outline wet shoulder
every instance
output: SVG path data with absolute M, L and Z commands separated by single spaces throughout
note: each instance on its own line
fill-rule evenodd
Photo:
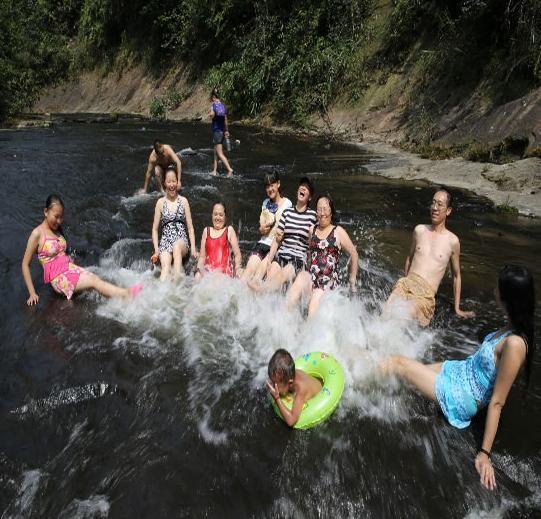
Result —
M 522 353 L 522 354 L 526 355 L 527 349 L 527 344 L 524 338 L 516 334 L 511 334 L 507 336 L 503 342 L 503 347 L 509 348 L 518 354 Z

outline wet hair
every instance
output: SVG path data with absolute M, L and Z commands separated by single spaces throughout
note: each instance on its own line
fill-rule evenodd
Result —
M 280 177 L 278 173 L 279 172 L 274 171 L 272 172 L 266 173 L 264 176 L 264 182 L 265 186 L 275 183 L 280 181 Z
M 54 194 L 50 194 L 47 198 L 45 204 L 45 209 L 49 210 L 50 209 L 51 209 L 53 205 L 60 205 L 64 210 L 64 204 L 62 200 L 59 195 Z
M 281 383 L 285 383 L 295 378 L 295 366 L 294 361 L 290 353 L 284 349 L 277 349 L 269 361 L 268 370 L 268 375 L 272 382 L 276 377 Z
M 333 200 L 330 194 L 328 192 L 323 194 L 322 194 L 317 197 L 315 207 L 317 211 L 317 204 L 321 199 L 325 199 L 328 201 L 331 211 L 331 223 L 335 224 L 336 222 L 336 212 Z
M 505 265 L 500 271 L 498 281 L 498 287 L 500 299 L 507 313 L 514 332 L 523 338 L 527 345 L 526 366 L 526 380 L 528 385 L 530 377 L 532 365 L 532 360 L 535 350 L 534 322 L 535 304 L 535 288 L 533 278 L 528 269 L 522 266 L 514 265 Z
M 171 165 L 167 167 L 163 175 L 162 181 L 162 185 L 165 190 L 165 185 L 166 179 L 168 172 L 173 172 L 178 183 L 179 180 L 178 175 L 178 174 L 174 165 Z
M 223 207 L 224 211 L 224 215 L 227 216 L 227 210 L 226 206 L 224 202 L 220 200 L 218 200 L 214 202 L 212 208 L 212 212 L 213 212 L 216 205 L 220 205 Z
M 440 188 L 435 191 L 434 194 L 441 192 L 446 194 L 447 200 L 447 208 L 452 208 L 453 206 L 453 198 L 451 194 L 448 190 L 444 188 Z
M 156 139 L 153 144 L 153 147 L 156 153 L 158 153 L 160 146 L 163 144 L 161 140 L 160 139 Z
M 314 192 L 314 186 L 312 182 L 309 178 L 305 176 L 306 177 L 301 177 L 299 180 L 298 187 L 304 185 L 309 189 L 310 195 L 311 196 L 313 196 Z
M 45 208 L 46 210 L 50 210 L 54 205 L 60 205 L 64 210 L 64 204 L 60 196 L 56 194 L 50 194 L 47 198 L 45 204 Z M 61 225 L 58 227 L 58 231 L 65 239 L 65 234 L 63 229 Z

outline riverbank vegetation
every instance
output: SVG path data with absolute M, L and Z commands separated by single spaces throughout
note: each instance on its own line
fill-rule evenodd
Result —
M 266 116 L 277 122 L 304 127 L 315 113 L 325 119 L 333 106 L 361 106 L 368 92 L 377 88 L 381 104 L 400 105 L 401 123 L 407 130 L 408 146 L 428 149 L 441 133 L 439 122 L 445 111 L 462 102 L 471 113 L 515 99 L 541 84 L 541 3 L 536 0 L 296 0 L 286 3 L 275 0 L 226 0 L 219 2 L 192 0 L 0 0 L 0 119 L 30 107 L 43 87 L 96 67 L 108 70 L 132 63 L 143 63 L 156 78 L 172 67 L 182 66 L 193 84 L 219 85 L 225 98 L 237 117 L 258 118 Z M 154 109 L 174 109 L 190 92 L 172 89 L 165 98 L 154 99 Z M 472 153 L 484 151 L 480 144 Z

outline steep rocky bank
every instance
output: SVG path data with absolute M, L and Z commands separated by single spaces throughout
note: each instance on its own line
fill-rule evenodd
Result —
M 524 215 L 541 216 L 541 159 L 536 155 L 541 147 L 541 88 L 524 97 L 483 113 L 469 99 L 437 121 L 440 135 L 436 142 L 445 145 L 468 142 L 473 139 L 493 146 L 508 139 L 522 144 L 519 153 L 535 155 L 507 164 L 473 162 L 458 158 L 443 160 L 431 160 L 400 150 L 397 146 L 407 130 L 399 96 L 390 95 L 389 84 L 370 90 L 358 106 L 335 106 L 323 117 L 313 117 L 310 123 L 315 130 L 364 146 L 375 152 L 392 156 L 391 166 L 370 166 L 373 173 L 406 180 L 423 179 L 440 184 L 471 190 L 490 199 L 504 210 L 515 210 Z M 120 72 L 102 74 L 97 71 L 83 73 L 78 79 L 47 89 L 33 108 L 35 113 L 128 113 L 149 116 L 149 108 L 153 98 L 164 98 L 172 86 L 186 93 L 175 108 L 167 110 L 167 118 L 173 120 L 199 120 L 205 118 L 208 107 L 208 93 L 204 85 L 188 85 L 181 70 L 172 70 L 164 76 L 156 79 L 151 79 L 139 65 Z M 274 121 L 264 117 L 256 121 L 243 121 L 272 127 Z M 395 89 L 399 89 L 399 81 L 394 78 Z

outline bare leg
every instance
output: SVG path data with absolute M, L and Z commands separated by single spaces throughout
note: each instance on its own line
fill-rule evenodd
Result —
M 273 261 L 269 269 L 266 279 L 262 285 L 253 281 L 248 283 L 249 287 L 253 289 L 260 292 L 265 291 L 274 291 L 279 289 L 282 283 L 282 269 L 279 264 L 275 261 Z
M 296 274 L 295 269 L 292 264 L 287 264 L 282 270 L 282 275 L 281 284 L 290 283 L 295 279 Z
M 302 296 L 308 295 L 312 295 L 312 286 L 311 277 L 309 273 L 304 271 L 298 274 L 294 282 L 289 289 L 286 295 L 287 307 L 290 310 L 297 306 Z
M 176 281 L 184 274 L 184 270 L 182 262 L 183 257 L 187 254 L 187 246 L 183 240 L 179 240 L 173 244 L 173 276 Z
M 415 360 L 402 356 L 391 356 L 382 361 L 380 367 L 383 372 L 388 375 L 396 375 L 405 380 L 418 389 L 421 394 L 431 400 L 436 401 L 435 388 L 436 377 L 441 369 L 441 363 L 435 364 L 427 365 Z
M 93 273 L 87 272 L 83 272 L 80 276 L 79 280 L 75 289 L 75 292 L 79 292 L 88 289 L 94 289 L 104 296 L 109 298 L 116 297 L 130 297 L 130 289 L 119 287 L 103 280 Z
M 217 174 L 217 165 L 218 167 L 216 149 L 217 145 L 214 146 L 213 165 L 212 170 L 210 174 L 214 176 L 218 175 Z
M 392 316 L 410 320 L 416 320 L 416 307 L 414 301 L 405 299 L 395 291 L 393 291 L 385 303 L 382 312 L 383 315 L 392 315 Z
M 268 258 L 267 256 L 262 260 L 261 260 L 258 268 L 257 271 L 254 276 L 256 280 L 261 281 L 265 276 L 267 272 L 268 266 Z
M 228 160 L 223 152 L 223 148 L 222 144 L 219 144 L 215 146 L 215 152 L 218 157 L 219 160 L 221 160 L 227 171 L 227 175 L 230 176 L 233 174 L 233 170 L 230 166 Z
M 309 303 L 308 310 L 308 318 L 314 317 L 313 316 L 319 307 L 320 301 L 321 299 L 324 294 L 323 290 L 319 288 L 315 288 L 312 293 L 312 296 Z
M 252 254 L 249 258 L 241 278 L 246 281 L 250 281 L 257 271 L 261 263 L 260 257 L 256 254 Z
M 171 253 L 165 252 L 160 253 L 161 272 L 160 277 L 160 281 L 165 281 L 168 276 L 171 268 L 172 258 L 173 258 Z

